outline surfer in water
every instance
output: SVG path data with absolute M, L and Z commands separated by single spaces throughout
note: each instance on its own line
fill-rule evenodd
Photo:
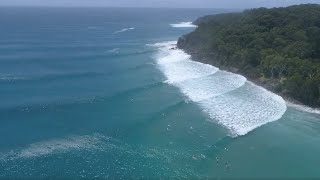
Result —
M 226 160 L 225 165 L 225 169 L 226 171 L 230 171 L 231 167 L 231 165 L 228 160 L 227 162 Z
M 216 163 L 219 164 L 219 157 L 216 157 Z

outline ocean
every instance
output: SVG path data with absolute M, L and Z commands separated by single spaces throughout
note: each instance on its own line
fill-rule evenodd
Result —
M 67 178 L 71 179 L 84 178 L 122 179 L 171 178 L 183 179 L 208 178 L 319 178 L 320 146 L 320 112 L 310 108 L 294 105 L 284 101 L 281 97 L 249 82 L 245 77 L 220 70 L 216 67 L 192 61 L 190 56 L 175 46 L 176 42 L 179 37 L 197 28 L 190 23 L 202 15 L 230 12 L 232 10 L 204 9 L 118 8 L 64 8 L 0 7 L 0 178 Z

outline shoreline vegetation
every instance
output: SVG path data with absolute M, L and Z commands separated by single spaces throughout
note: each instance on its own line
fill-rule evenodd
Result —
M 230 13 L 206 16 L 198 19 L 193 23 L 199 27 L 196 30 L 179 38 L 177 46 L 193 57 L 192 59 L 204 63 L 212 65 L 224 70 L 243 75 L 250 81 L 271 91 L 282 96 L 285 100 L 295 104 L 299 104 L 316 108 L 320 108 L 320 5 L 312 4 L 307 4 L 303 5 L 297 5 L 284 8 L 262 8 L 246 10 L 240 13 Z

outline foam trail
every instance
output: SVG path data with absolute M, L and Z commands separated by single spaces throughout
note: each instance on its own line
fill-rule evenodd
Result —
M 96 147 L 102 140 L 108 140 L 109 138 L 99 134 L 95 134 L 93 135 L 75 136 L 71 136 L 59 139 L 53 139 L 46 141 L 38 142 L 31 144 L 24 148 L 12 151 L 11 152 L 6 154 L 2 154 L 0 159 L 5 160 L 12 160 L 22 158 L 32 158 L 36 157 L 45 156 L 57 153 L 63 153 L 75 150 L 91 149 Z
M 6 74 L 8 75 L 3 74 L 5 75 L 0 75 L 0 81 L 7 81 L 11 82 L 12 81 L 23 80 L 27 79 L 25 77 L 21 77 L 10 75 Z
M 127 28 L 117 31 L 114 32 L 114 34 L 116 34 L 124 32 L 131 30 L 132 30 L 136 29 L 132 27 L 131 28 Z
M 110 53 L 114 53 L 118 54 L 120 49 L 121 48 L 115 48 L 107 51 Z
M 261 87 L 255 85 L 247 81 L 245 77 L 235 74 L 229 72 L 221 71 L 216 67 L 198 62 L 192 61 L 190 56 L 183 51 L 178 49 L 172 40 L 171 42 L 157 43 L 152 46 L 158 47 L 159 51 L 156 57 L 158 66 L 167 78 L 167 82 L 177 87 L 185 94 L 187 98 L 196 103 L 201 107 L 204 112 L 208 114 L 211 120 L 222 125 L 230 131 L 232 136 L 244 135 L 256 128 L 270 122 L 280 119 L 286 110 L 286 103 L 281 97 L 270 92 Z
M 172 27 L 177 28 L 194 28 L 198 26 L 191 23 L 193 22 L 179 22 L 181 23 L 174 24 L 170 24 Z
M 300 111 L 306 112 L 314 114 L 320 114 L 320 109 L 316 108 L 314 108 L 302 105 L 296 104 L 289 102 L 287 102 L 287 105 L 296 109 Z

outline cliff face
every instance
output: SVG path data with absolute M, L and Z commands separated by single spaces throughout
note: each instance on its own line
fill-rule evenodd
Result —
M 193 59 L 198 61 L 216 66 L 222 69 L 241 74 L 258 84 L 293 101 L 314 107 L 320 107 L 320 5 L 314 5 L 310 4 L 306 5 L 293 6 L 285 8 L 277 8 L 269 9 L 263 8 L 248 10 L 241 13 L 233 13 L 214 15 L 202 17 L 193 23 L 199 25 L 195 31 L 179 38 L 178 43 L 178 47 L 183 49 L 194 57 Z

